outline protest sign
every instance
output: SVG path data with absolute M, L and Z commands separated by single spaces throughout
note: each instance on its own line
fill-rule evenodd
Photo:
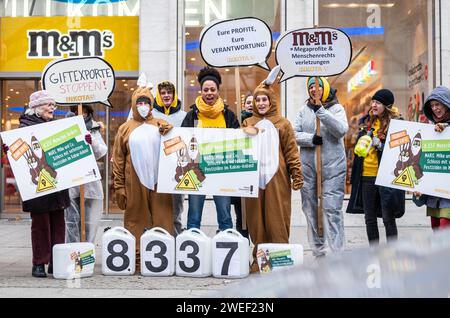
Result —
M 284 81 L 290 78 L 298 76 L 330 76 L 337 75 L 345 71 L 348 67 L 351 61 L 352 53 L 352 46 L 349 37 L 342 31 L 332 28 L 307 28 L 305 29 L 298 29 L 284 34 L 278 41 L 276 47 L 276 60 L 278 65 L 280 65 L 283 75 L 280 81 Z
M 111 107 L 111 105 L 108 99 L 115 87 L 115 76 L 114 71 L 109 63 L 102 59 L 97 57 L 90 57 L 88 58 L 72 58 L 54 61 L 48 64 L 45 69 L 42 76 L 42 84 L 44 89 L 49 91 L 58 104 L 62 104 L 101 103 Z
M 258 157 L 258 139 L 254 137 L 249 137 L 241 129 L 226 129 L 210 128 L 206 129 L 196 128 L 173 128 L 167 135 L 162 137 L 160 154 L 158 178 L 158 192 L 167 193 L 173 193 L 251 197 L 258 197 L 259 170 Z
M 3 132 L 0 133 L 3 143 L 9 146 L 8 158 L 23 201 L 38 197 L 101 179 L 99 171 L 90 145 L 85 142 L 86 127 L 81 116 L 68 118 Z
M 444 132 L 440 133 L 434 131 L 434 125 L 400 120 L 391 120 L 382 158 L 379 167 L 376 183 L 378 185 L 404 190 L 415 191 L 439 197 L 450 198 L 450 183 L 447 178 L 450 176 L 450 130 L 444 130 Z
M 209 65 L 215 67 L 235 67 L 242 66 L 257 65 L 265 69 L 271 70 L 266 61 L 270 56 L 272 45 L 272 34 L 270 29 L 266 23 L 260 19 L 247 17 L 249 18 L 243 18 L 221 21 L 216 21 L 205 27 L 202 31 L 200 37 L 200 50 L 203 60 Z

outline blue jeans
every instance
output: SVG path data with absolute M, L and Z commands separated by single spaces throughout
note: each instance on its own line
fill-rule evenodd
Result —
M 217 214 L 217 219 L 219 226 L 219 230 L 223 231 L 230 228 L 233 228 L 232 220 L 230 211 L 231 209 L 231 202 L 230 197 L 224 196 L 213 196 L 216 208 Z M 203 208 L 206 195 L 189 195 L 188 198 L 189 203 L 187 225 L 188 229 L 192 228 L 196 228 L 200 229 Z

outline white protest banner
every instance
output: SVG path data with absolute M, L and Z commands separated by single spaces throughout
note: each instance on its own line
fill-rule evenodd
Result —
M 110 107 L 112 106 L 108 100 L 115 87 L 115 75 L 111 65 L 104 60 L 98 57 L 90 57 L 86 58 L 71 58 L 49 62 L 42 75 L 42 84 L 44 89 L 49 91 L 55 99 L 58 104 L 70 104 L 93 103 L 98 102 Z
M 276 47 L 276 61 L 281 67 L 283 74 L 280 82 L 293 77 L 322 76 L 330 76 L 337 75 L 345 71 L 348 67 L 351 61 L 352 53 L 352 47 L 350 39 L 344 32 L 333 28 L 324 28 L 308 28 L 291 31 L 283 35 L 278 41 Z
M 161 143 L 158 178 L 158 192 L 167 193 L 176 193 L 249 197 L 258 197 L 259 168 L 257 152 L 258 142 L 256 137 L 249 137 L 241 129 L 197 128 L 178 128 L 171 130 L 166 136 L 162 137 Z
M 12 130 L 0 132 L 3 143 L 9 146 L 8 155 L 9 162 L 13 171 L 18 188 L 23 201 L 38 197 L 101 179 L 97 164 L 90 145 L 86 143 L 84 139 L 87 132 L 84 121 L 81 116 L 69 118 Z
M 256 18 L 247 17 L 243 18 L 219 21 L 215 21 L 205 27 L 200 34 L 200 50 L 203 60 L 209 65 L 215 67 L 235 67 L 242 66 L 257 65 L 265 69 L 271 70 L 266 61 L 270 56 L 272 45 L 272 34 L 268 25 L 263 21 Z
M 379 167 L 376 183 L 378 185 L 399 189 L 418 192 L 439 197 L 450 198 L 450 183 L 448 178 L 450 177 L 450 130 L 447 129 L 440 133 L 434 131 L 434 125 L 400 120 L 391 120 L 382 158 Z

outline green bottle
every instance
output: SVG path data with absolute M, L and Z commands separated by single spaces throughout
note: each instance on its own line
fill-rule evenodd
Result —
M 371 128 L 366 135 L 362 136 L 358 141 L 354 149 L 354 153 L 360 157 L 366 158 L 365 157 L 367 156 L 372 145 L 372 138 L 374 129 L 372 128 Z

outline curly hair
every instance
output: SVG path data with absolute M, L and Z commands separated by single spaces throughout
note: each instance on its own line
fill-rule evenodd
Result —
M 203 86 L 203 84 L 206 80 L 210 80 L 214 81 L 217 85 L 218 89 L 221 83 L 222 83 L 221 76 L 217 69 L 210 67 L 206 67 L 202 68 L 199 72 L 197 76 L 198 81 L 201 86 Z

